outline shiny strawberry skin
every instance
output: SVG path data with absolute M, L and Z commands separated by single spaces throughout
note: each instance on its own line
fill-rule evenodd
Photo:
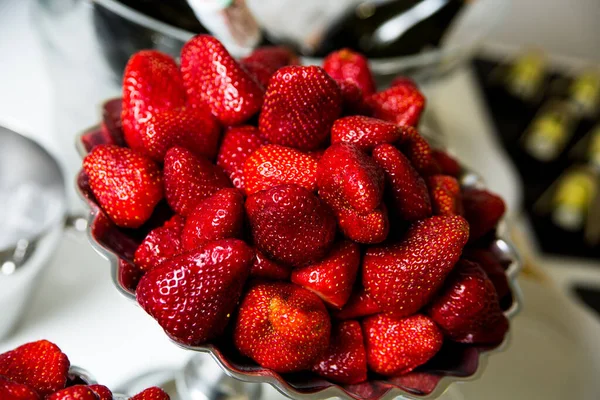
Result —
M 163 183 L 160 170 L 152 160 L 137 153 L 130 149 L 111 145 L 98 145 L 85 158 L 83 162 L 83 168 L 89 179 L 90 186 L 94 195 L 105 212 L 119 227 L 136 228 L 142 225 L 151 215 L 156 205 L 163 197 Z
M 371 298 L 366 290 L 361 286 L 352 293 L 348 301 L 341 310 L 336 312 L 333 314 L 336 319 L 343 320 L 359 318 L 380 313 L 382 312 L 381 307 Z
M 375 163 L 373 159 L 354 145 L 345 143 L 337 143 L 330 146 L 319 161 L 317 171 L 317 183 L 320 197 L 328 204 L 335 209 L 344 206 L 348 206 L 362 214 L 370 213 L 380 205 L 383 196 L 384 182 L 383 170 Z
M 330 252 L 323 260 L 305 267 L 295 269 L 292 273 L 291 280 L 292 282 L 313 292 L 319 296 L 324 302 L 333 307 L 339 309 L 348 301 L 356 278 L 360 262 L 360 250 L 357 244 L 350 241 L 343 241 L 334 245 Z
M 12 381 L 7 378 L 0 376 L 0 398 L 4 400 L 40 400 L 40 398 L 36 391 L 30 387 L 26 385 Z
M 249 156 L 244 164 L 243 177 L 246 195 L 250 195 L 265 189 L 283 184 L 294 184 L 305 188 L 311 191 L 316 191 L 317 163 L 314 158 L 309 155 L 292 148 L 271 144 L 262 147 Z
M 66 355 L 54 344 L 45 340 L 40 340 L 22 345 L 13 350 L 0 354 L 0 375 L 5 377 L 15 382 L 29 386 L 42 396 L 45 396 L 65 387 L 67 380 L 70 363 Z
M 390 223 L 386 206 L 382 203 L 379 207 L 367 214 L 361 214 L 352 208 L 348 207 L 339 207 L 334 210 L 340 230 L 349 239 L 358 243 L 369 244 L 381 243 L 386 239 L 390 231 Z
M 281 185 L 257 193 L 247 198 L 246 209 L 256 247 L 273 260 L 296 267 L 303 266 L 316 261 L 325 256 L 333 243 L 336 231 L 335 219 L 330 210 L 312 193 L 306 189 L 295 185 Z
M 126 66 L 123 79 L 122 118 L 122 126 L 126 142 L 133 149 L 142 151 L 144 148 L 142 140 L 144 133 L 144 125 L 155 113 L 169 109 L 185 106 L 186 102 L 186 95 L 179 69 L 175 61 L 169 56 L 156 50 L 143 50 L 133 55 Z
M 259 87 L 264 91 L 268 86 L 270 79 L 273 74 L 269 68 L 260 63 L 251 61 L 246 61 L 240 60 L 240 65 L 254 81 L 258 83 Z
M 348 116 L 336 120 L 332 128 L 331 135 L 331 143 L 350 143 L 355 145 L 361 150 L 369 153 L 376 147 L 381 144 L 395 142 L 402 137 L 403 133 L 402 127 L 390 122 L 374 118 L 363 116 Z
M 231 183 L 221 168 L 213 164 L 205 158 L 195 156 L 192 152 L 180 147 L 173 147 L 166 152 L 163 172 L 165 185 L 165 196 L 170 207 L 177 213 L 181 215 L 186 216 L 194 210 L 198 203 L 222 189 L 231 187 Z
M 356 321 L 345 321 L 332 326 L 332 335 L 328 349 L 312 368 L 312 371 L 325 378 L 334 382 L 344 384 L 355 384 L 363 382 L 367 379 L 367 367 L 366 354 L 361 325 Z
M 473 189 L 463 190 L 463 200 L 464 216 L 470 225 L 471 234 L 470 241 L 475 241 L 494 229 L 506 211 L 506 206 L 502 198 L 486 190 Z
M 412 315 L 428 303 L 439 289 L 459 258 L 468 239 L 469 229 L 467 222 L 460 216 L 441 217 L 435 216 L 414 223 L 400 242 L 367 249 L 363 262 L 363 285 L 370 295 L 381 307 L 384 311 L 400 317 Z
M 427 178 L 427 182 L 431 199 L 433 214 L 436 215 L 462 215 L 462 196 L 459 182 L 454 177 L 447 175 L 434 175 Z
M 294 372 L 309 369 L 325 352 L 330 344 L 331 322 L 324 304 L 314 293 L 290 283 L 274 282 L 254 285 L 248 292 L 241 303 L 234 331 L 234 343 L 241 353 L 255 360 L 259 365 L 281 373 Z
M 181 69 L 184 86 L 187 92 L 189 104 L 199 108 L 208 106 L 215 117 L 224 125 L 235 125 L 243 123 L 260 110 L 263 99 L 263 91 L 259 84 L 246 72 L 238 62 L 234 60 L 222 44 L 212 36 L 206 35 L 198 35 L 186 43 L 182 50 L 181 57 Z
M 97 396 L 99 400 L 112 400 L 113 398 L 112 392 L 107 387 L 102 385 L 94 384 L 95 385 L 90 385 L 88 386 Z
M 378 165 L 382 168 L 385 174 L 387 184 L 393 199 L 394 208 L 401 218 L 408 221 L 420 220 L 432 215 L 432 211 L 430 198 L 427 186 L 424 180 L 412 166 L 410 162 L 400 151 L 390 144 L 382 144 L 373 150 L 373 158 Z
M 241 294 L 242 288 L 248 276 L 254 257 L 254 251 L 240 240 L 226 239 L 211 242 L 196 250 L 166 261 L 158 267 L 145 274 L 140 281 L 136 290 L 137 301 L 147 313 L 153 317 L 171 338 L 182 344 L 197 345 L 212 339 L 221 334 L 228 322 Z
M 185 219 L 179 215 L 175 215 L 171 220 L 168 225 L 153 229 L 145 238 L 137 249 L 134 255 L 134 264 L 144 273 L 156 267 L 166 260 L 178 255 L 183 251 L 182 240 L 182 233 Z
M 437 166 L 434 162 L 432 154 L 432 149 L 427 141 L 414 127 L 407 126 L 403 128 L 403 137 L 397 145 L 410 161 L 413 166 L 421 175 L 426 176 L 439 173 Z
M 508 321 L 502 312 L 494 286 L 480 266 L 469 261 L 461 260 L 448 278 L 443 288 L 429 308 L 429 315 L 441 328 L 445 336 L 456 342 L 465 343 L 488 344 L 496 344 L 501 343 L 508 328 Z
M 244 188 L 243 170 L 246 159 L 255 151 L 267 143 L 258 135 L 258 128 L 247 125 L 244 126 L 230 127 L 225 133 L 221 145 L 217 159 L 217 165 L 223 168 L 236 188 L 243 190 Z
M 232 188 L 228 189 L 223 189 L 199 203 L 192 213 L 190 213 L 186 221 L 183 230 L 182 237 L 183 249 L 187 251 L 195 249 L 208 242 L 221 239 L 234 238 L 238 238 L 241 236 L 244 219 L 244 199 L 242 194 L 237 189 Z
M 361 54 L 349 49 L 345 48 L 331 53 L 324 59 L 323 67 L 330 76 L 337 81 L 342 81 L 349 80 L 357 85 L 366 96 L 373 94 L 375 91 L 375 82 L 369 66 L 367 58 Z
M 284 46 L 264 46 L 256 49 L 249 55 L 240 60 L 245 63 L 256 63 L 260 64 L 269 70 L 270 73 L 273 74 L 282 67 L 290 65 L 299 65 L 300 62 L 297 55 L 290 49 Z
M 366 345 L 368 367 L 375 372 L 387 376 L 403 375 L 422 365 L 432 358 L 440 349 L 443 343 L 443 336 L 441 331 L 429 317 L 419 314 L 404 318 L 398 318 L 382 314 L 368 317 L 363 321 L 363 327 Z
M 161 389 L 157 387 L 150 387 L 135 395 L 129 400 L 170 400 L 170 396 L 165 392 Z
M 459 177 L 462 169 L 459 163 L 451 156 L 447 153 L 443 151 L 437 150 L 432 150 L 432 157 L 435 163 L 438 167 L 441 174 L 449 175 L 455 177 Z
M 343 115 L 350 115 L 361 114 L 365 111 L 364 96 L 360 88 L 356 84 L 351 81 L 346 80 L 338 82 L 342 99 L 342 103 Z
M 157 113 L 146 123 L 143 131 L 142 140 L 144 147 L 144 153 L 158 162 L 162 162 L 168 149 L 174 146 L 184 147 L 195 154 L 212 160 L 216 157 L 221 133 L 218 122 L 207 109 L 183 107 L 176 109 L 171 109 Z
M 99 400 L 99 398 L 94 391 L 85 385 L 75 385 L 58 391 L 46 397 L 46 400 Z
M 365 101 L 371 116 L 377 118 L 403 125 L 415 126 L 419 123 L 420 116 L 425 106 L 425 98 L 419 90 L 414 85 L 406 84 L 398 84 L 380 92 L 375 93 L 365 99 Z
M 326 140 L 334 121 L 340 116 L 342 109 L 342 102 L 340 90 L 337 84 L 323 69 L 313 66 L 288 66 L 280 69 L 273 75 L 268 86 L 259 120 L 260 136 L 272 143 L 294 148 L 304 151 L 318 149 Z
M 258 278 L 270 280 L 289 280 L 292 270 L 293 269 L 282 264 L 269 259 L 261 252 L 257 250 L 255 259 L 250 272 L 250 276 L 253 278 Z
M 463 258 L 477 264 L 483 269 L 495 288 L 499 300 L 510 294 L 510 290 L 505 270 L 499 260 L 492 251 L 485 249 L 471 248 L 467 248 L 463 254 Z
M 120 258 L 118 262 L 118 274 L 117 278 L 120 285 L 133 292 L 140 280 L 144 273 L 142 269 L 138 267 L 132 262 Z

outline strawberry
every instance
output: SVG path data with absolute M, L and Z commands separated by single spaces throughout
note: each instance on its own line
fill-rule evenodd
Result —
M 257 193 L 248 197 L 246 204 L 246 209 L 249 219 L 254 242 L 258 249 L 274 260 L 296 267 L 302 266 L 318 260 L 326 255 L 334 240 L 336 231 L 335 219 L 328 208 L 312 193 L 306 189 L 295 185 L 281 185 Z
M 292 148 L 270 144 L 262 147 L 249 156 L 245 163 L 243 173 L 243 179 L 246 193 L 250 195 L 262 190 L 282 184 L 293 184 L 304 187 L 311 191 L 316 191 L 317 163 L 314 158 L 309 155 Z
M 440 292 L 429 308 L 429 314 L 435 323 L 440 326 L 445 336 L 456 342 L 484 344 L 496 344 L 502 341 L 508 328 L 508 321 L 502 312 L 494 286 L 480 266 L 469 261 L 461 260 L 450 275 Z
M 197 204 L 206 198 L 209 197 L 221 189 L 231 187 L 231 183 L 220 167 L 214 165 L 208 160 L 204 158 L 196 156 L 188 150 L 180 147 L 173 147 L 167 151 L 165 158 L 163 174 L 165 183 L 165 193 L 167 201 L 171 208 L 177 213 L 186 216 L 193 211 Z
M 388 235 L 390 227 L 387 209 L 383 203 L 379 207 L 367 214 L 361 214 L 349 207 L 340 207 L 334 209 L 340 229 L 347 238 L 359 243 L 368 244 L 380 243 L 386 239 Z
M 245 64 L 251 63 L 252 64 L 261 64 L 271 75 L 284 66 L 293 65 L 299 65 L 299 60 L 297 55 L 290 49 L 284 46 L 264 46 L 256 49 L 249 55 L 243 58 L 241 62 Z
M 471 248 L 467 248 L 463 254 L 463 258 L 479 265 L 483 269 L 495 288 L 499 300 L 502 299 L 510 293 L 509 286 L 505 270 L 500 261 L 494 254 L 492 251 L 485 249 Z
M 254 258 L 254 252 L 243 242 L 233 238 L 211 242 L 192 252 L 171 259 L 145 274 L 139 282 L 136 292 L 137 300 L 144 310 L 153 317 L 171 338 L 182 344 L 197 345 L 219 336 L 227 324 L 240 296 Z
M 462 198 L 460 184 L 454 177 L 447 175 L 434 175 L 427 178 L 433 213 L 435 215 L 462 215 Z
M 361 90 L 356 84 L 348 80 L 338 82 L 340 90 L 342 101 L 342 107 L 344 115 L 350 115 L 359 114 L 363 113 L 365 107 L 364 104 L 364 98 L 363 94 Z
M 83 168 L 89 179 L 89 183 L 94 195 L 108 216 L 120 227 L 133 228 L 140 227 L 151 215 L 155 207 L 163 196 L 163 184 L 159 168 L 152 160 L 139 154 L 128 148 L 123 148 L 113 145 L 98 145 L 85 158 L 83 162 Z
M 330 53 L 324 60 L 323 67 L 330 76 L 337 81 L 344 81 L 348 80 L 357 85 L 366 96 L 370 95 L 375 92 L 375 82 L 369 66 L 367 58 L 363 55 L 347 48 Z
M 410 392 L 427 395 L 433 392 L 437 386 L 443 375 L 439 375 L 428 371 L 413 371 L 405 375 L 393 377 L 388 380 L 395 385 L 405 388 Z
M 431 359 L 440 349 L 443 343 L 443 336 L 440 330 L 430 318 L 419 314 L 404 318 L 400 318 L 380 314 L 375 316 L 367 317 L 363 322 L 363 328 L 365 337 L 368 367 L 377 373 L 387 376 L 402 375 L 407 373 Z
M 99 400 L 99 398 L 95 392 L 86 385 L 75 385 L 58 391 L 46 397 L 46 400 Z
M 161 389 L 157 387 L 150 387 L 135 395 L 129 400 L 170 400 L 170 396 L 165 392 Z
M 417 130 L 412 127 L 404 127 L 404 137 L 400 140 L 399 147 L 411 162 L 415 169 L 424 176 L 435 174 L 439 172 L 432 156 L 432 150 L 428 142 L 421 136 Z
M 254 81 L 258 83 L 259 87 L 264 91 L 268 86 L 270 79 L 273 74 L 269 68 L 260 63 L 251 61 L 246 61 L 240 60 L 240 65 Z
M 162 162 L 168 149 L 174 146 L 181 146 L 199 156 L 203 156 L 211 160 L 216 158 L 220 136 L 220 127 L 217 121 L 207 109 L 183 107 L 175 109 L 171 109 L 157 113 L 146 123 L 141 136 L 145 154 L 158 162 Z
M 425 98 L 414 84 L 407 84 L 398 84 L 380 92 L 375 93 L 365 99 L 366 105 L 368 108 L 371 116 L 377 118 L 403 125 L 416 126 L 420 118 L 421 113 L 425 106 Z
M 223 138 L 217 159 L 217 165 L 223 168 L 228 175 L 234 186 L 240 190 L 244 190 L 243 170 L 246 159 L 256 150 L 267 143 L 258 134 L 258 130 L 256 127 L 245 125 L 247 126 L 230 127 L 226 132 Z
M 353 145 L 345 143 L 337 143 L 330 146 L 319 161 L 317 171 L 317 182 L 321 198 L 334 209 L 347 205 L 363 215 L 369 213 L 379 206 L 383 197 L 384 181 L 383 172 L 373 159 Z
M 506 207 L 502 198 L 486 190 L 474 189 L 468 189 L 463 191 L 463 200 L 464 216 L 470 225 L 470 242 L 475 241 L 494 229 L 506 211 Z
M 455 177 L 459 177 L 462 169 L 459 163 L 451 156 L 446 152 L 434 149 L 432 152 L 432 157 L 440 172 L 445 175 L 449 175 Z
M 0 376 L 0 398 L 4 400 L 40 400 L 39 395 L 29 386 L 12 381 L 7 378 Z
M 134 255 L 134 263 L 138 268 L 144 272 L 150 271 L 164 261 L 173 257 L 179 254 L 183 251 L 182 242 L 182 233 L 185 219 L 179 215 L 175 215 L 170 221 L 163 226 L 152 230 L 145 238 L 137 249 Z
M 318 162 L 322 157 L 326 149 L 316 149 L 318 150 L 314 150 L 306 152 L 307 155 L 311 156 L 314 160 Z
M 354 291 L 347 302 L 342 309 L 334 314 L 335 318 L 342 320 L 358 318 L 379 313 L 382 311 L 378 304 L 370 297 L 363 287 L 358 288 L 360 289 Z
M 235 125 L 243 123 L 260 110 L 263 100 L 263 91 L 259 84 L 250 76 L 217 39 L 208 35 L 198 35 L 185 44 L 181 53 L 181 68 L 183 83 L 188 95 L 188 103 L 197 108 L 208 106 L 215 117 L 224 125 Z
M 395 78 L 394 78 L 390 84 L 390 87 L 401 86 L 411 86 L 415 88 L 417 88 L 417 86 L 415 82 L 410 78 L 403 76 L 399 76 Z
M 111 400 L 113 399 L 113 395 L 111 391 L 107 387 L 102 385 L 101 385 L 96 384 L 92 385 L 87 386 L 95 393 L 98 398 L 98 400 Z
M 188 217 L 183 228 L 182 241 L 184 250 L 192 250 L 208 242 L 215 240 L 240 237 L 244 220 L 244 199 L 242 194 L 236 189 L 223 189 L 199 203 L 192 213 Z
M 362 150 L 369 153 L 376 147 L 381 144 L 388 143 L 392 143 L 400 139 L 403 135 L 403 128 L 393 123 L 377 119 L 364 116 L 349 116 L 335 120 L 331 133 L 331 143 L 338 143 L 342 142 L 353 144 Z
M 269 259 L 261 252 L 257 250 L 255 259 L 250 272 L 251 277 L 273 280 L 288 280 L 291 274 L 291 268 L 276 262 Z
M 258 284 L 252 287 L 241 302 L 237 319 L 234 329 L 234 343 L 241 353 L 251 358 L 263 367 L 282 373 L 294 372 L 311 368 L 316 360 L 324 355 L 329 345 L 331 322 L 325 306 L 318 296 L 307 290 L 289 283 L 275 282 Z
M 1 375 L 15 382 L 29 386 L 42 396 L 45 396 L 65 387 L 67 380 L 70 363 L 66 355 L 54 344 L 45 340 L 41 340 L 34 342 L 28 343 L 0 355 L 0 375 Z
M 414 223 L 401 242 L 368 249 L 363 259 L 363 284 L 368 293 L 381 307 L 384 311 L 401 317 L 411 315 L 427 304 L 442 285 L 446 277 L 460 257 L 462 250 L 468 239 L 469 229 L 467 222 L 460 216 L 435 216 Z
M 312 371 L 325 378 L 337 383 L 348 384 L 356 384 L 367 380 L 367 367 L 366 354 L 362 331 L 360 324 L 356 321 L 345 321 L 332 326 L 332 334 L 329 347 L 323 356 L 319 358 L 312 368 Z
M 120 284 L 131 292 L 134 292 L 139 280 L 144 273 L 142 269 L 138 267 L 132 262 L 119 258 L 118 269 L 118 274 L 117 278 Z
M 429 216 L 432 214 L 430 198 L 427 186 L 424 180 L 412 166 L 410 162 L 400 151 L 390 144 L 382 144 L 375 148 L 373 152 L 373 158 L 378 165 L 384 170 L 387 183 L 393 199 L 394 208 L 401 218 L 408 221 L 420 220 Z
M 144 132 L 144 125 L 155 113 L 173 108 L 185 106 L 186 100 L 185 92 L 177 64 L 170 56 L 155 50 L 144 50 L 136 53 L 129 59 L 123 77 L 123 108 L 121 119 L 126 143 L 134 150 L 144 150 L 142 139 Z
M 272 143 L 295 148 L 304 151 L 316 149 L 325 142 L 333 123 L 341 113 L 342 103 L 340 89 L 336 83 L 323 69 L 313 66 L 288 66 L 280 69 L 273 75 L 268 86 L 259 120 L 260 136 Z
M 350 241 L 343 241 L 336 244 L 324 259 L 314 264 L 294 270 L 291 277 L 292 282 L 305 288 L 315 293 L 327 304 L 339 309 L 347 302 L 350 296 L 358 270 L 360 262 L 360 250 L 357 244 Z

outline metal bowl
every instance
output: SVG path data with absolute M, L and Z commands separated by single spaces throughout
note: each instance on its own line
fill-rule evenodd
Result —
M 409 374 L 401 377 L 369 381 L 355 385 L 340 385 L 332 383 L 309 373 L 288 374 L 284 375 L 261 367 L 238 354 L 229 341 L 217 341 L 199 346 L 176 345 L 192 351 L 207 353 L 216 361 L 226 375 L 247 382 L 270 384 L 283 394 L 291 398 L 320 399 L 335 397 L 350 399 L 417 398 L 438 398 L 452 382 L 474 379 L 483 372 L 485 361 L 490 354 L 502 350 L 508 341 L 510 331 L 501 345 L 492 347 L 446 343 L 438 355 L 424 366 Z M 109 261 L 112 278 L 118 291 L 129 299 L 135 301 L 134 285 L 136 277 L 131 275 L 126 263 L 119 261 L 131 262 L 136 249 L 148 230 L 164 221 L 165 217 L 158 211 L 143 229 L 134 231 L 120 228 L 114 225 L 98 204 L 88 185 L 87 177 L 82 170 L 77 178 L 77 186 L 80 194 L 90 208 L 88 230 L 88 237 L 95 250 Z M 489 248 L 502 260 L 508 277 L 511 293 L 501 301 L 506 318 L 512 319 L 518 312 L 522 303 L 521 293 L 516 280 L 521 264 L 515 248 L 504 235 L 507 231 L 504 222 L 498 229 L 498 236 L 491 243 Z M 122 140 L 119 130 L 94 127 L 78 137 L 77 148 L 83 158 L 94 146 L 101 144 L 120 144 Z M 485 187 L 477 174 L 465 170 L 460 179 L 463 187 Z M 113 114 L 119 103 L 116 99 L 104 104 L 104 115 Z M 105 122 L 104 127 L 112 124 Z

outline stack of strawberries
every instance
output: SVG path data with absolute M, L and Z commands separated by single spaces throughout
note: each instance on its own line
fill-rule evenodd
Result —
M 5 400 L 113 400 L 113 394 L 106 386 L 95 384 L 88 385 L 80 377 L 69 371 L 70 365 L 68 357 L 54 344 L 45 340 L 28 343 L 0 355 L 0 399 Z M 154 387 L 144 390 L 129 400 L 170 400 L 169 396 L 159 388 Z
M 116 226 L 148 233 L 131 260 L 121 260 L 122 267 L 141 277 L 135 288 L 138 302 L 176 342 L 196 346 L 219 338 L 263 367 L 282 373 L 309 370 L 335 383 L 354 384 L 367 380 L 368 374 L 394 376 L 405 374 L 429 361 L 446 342 L 492 345 L 501 343 L 509 326 L 498 300 L 510 295 L 503 266 L 486 248 L 505 209 L 502 199 L 484 190 L 463 190 L 457 179 L 462 169 L 446 152 L 433 150 L 415 128 L 426 101 L 415 85 L 406 78 L 396 79 L 389 88 L 377 93 L 366 58 L 347 49 L 330 54 L 322 67 L 298 65 L 298 57 L 283 47 L 260 48 L 244 59 L 235 60 L 215 37 L 200 35 L 189 41 L 182 50 L 180 66 L 168 56 L 156 51 L 140 51 L 130 59 L 124 75 L 121 126 L 113 121 L 104 130 L 123 132 L 113 143 L 95 146 L 84 160 L 84 172 L 96 201 Z M 151 217 L 167 207 L 171 216 L 164 224 L 148 231 Z

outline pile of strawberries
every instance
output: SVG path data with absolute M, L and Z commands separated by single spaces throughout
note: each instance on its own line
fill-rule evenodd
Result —
M 130 59 L 124 75 L 121 122 L 124 141 L 121 145 L 97 145 L 84 159 L 84 170 L 96 201 L 118 227 L 146 229 L 149 218 L 166 204 L 173 217 L 147 234 L 131 261 L 121 260 L 123 267 L 142 275 L 135 292 L 139 303 L 175 341 L 188 345 L 199 345 L 219 338 L 262 366 L 281 373 L 309 370 L 336 383 L 351 384 L 366 381 L 369 372 L 386 376 L 404 375 L 434 357 L 445 341 L 491 345 L 501 343 L 509 326 L 498 300 L 510 294 L 503 266 L 486 248 L 505 209 L 502 199 L 484 190 L 462 190 L 457 179 L 462 169 L 448 154 L 432 149 L 416 128 L 426 100 L 411 80 L 398 77 L 388 89 L 377 92 L 365 57 L 346 49 L 328 55 L 323 66 L 299 66 L 296 55 L 282 47 L 261 48 L 242 60 L 234 60 L 218 40 L 201 34 L 188 42 L 182 50 L 180 67 L 169 57 L 156 51 L 140 51 Z
M 0 355 L 0 399 L 5 400 L 113 400 L 113 394 L 106 386 L 95 384 L 86 384 L 80 377 L 69 371 L 70 365 L 68 357 L 54 344 L 45 340 L 28 343 Z M 145 390 L 134 396 L 129 400 L 170 400 L 169 396 L 159 388 L 153 387 Z

